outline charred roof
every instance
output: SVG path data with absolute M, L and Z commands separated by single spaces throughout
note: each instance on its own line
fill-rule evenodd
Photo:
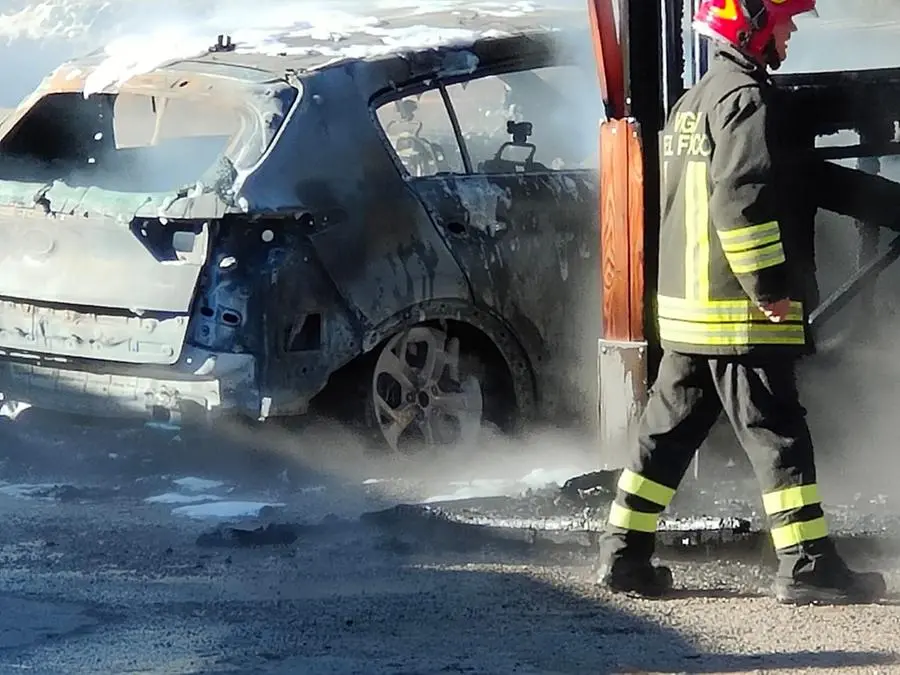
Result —
M 350 61 L 383 61 L 401 58 L 411 53 L 440 49 L 471 49 L 477 53 L 501 49 L 501 45 L 534 43 L 547 44 L 558 41 L 572 30 L 586 25 L 586 12 L 580 8 L 546 9 L 515 16 L 485 16 L 477 12 L 431 12 L 410 16 L 401 14 L 381 16 L 351 33 L 338 35 L 290 33 L 270 36 L 261 44 L 230 43 L 227 35 L 209 35 L 209 51 L 192 54 L 166 54 L 162 48 L 156 69 L 173 70 L 216 76 L 248 82 L 260 82 L 283 78 L 286 72 L 307 72 Z M 110 58 L 102 49 L 84 57 L 67 62 L 67 70 L 92 71 L 109 65 Z

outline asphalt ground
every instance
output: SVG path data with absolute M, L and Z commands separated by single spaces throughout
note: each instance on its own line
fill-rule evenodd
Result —
M 98 427 L 29 412 L 0 429 L 0 515 L 0 671 L 57 674 L 332 673 L 336 674 L 722 672 L 900 672 L 900 612 L 893 598 L 878 606 L 797 609 L 778 606 L 765 595 L 773 567 L 761 537 L 662 547 L 660 557 L 674 566 L 679 591 L 671 601 L 651 602 L 610 595 L 594 585 L 592 538 L 565 532 L 530 534 L 472 516 L 543 515 L 547 524 L 578 513 L 551 483 L 579 458 L 556 436 L 533 441 L 510 481 L 510 461 L 401 462 L 373 459 L 355 449 L 352 435 L 327 428 L 295 433 L 237 431 L 224 440 L 200 442 L 175 430 Z M 717 503 L 725 513 L 742 501 L 752 522 L 752 483 L 739 465 L 725 462 L 696 482 L 689 478 L 679 496 L 682 512 L 712 514 Z M 840 542 L 854 564 L 886 570 L 893 588 L 900 589 L 896 539 L 886 528 Z M 861 495 L 849 511 L 869 510 L 871 523 L 890 513 L 890 498 L 867 500 Z M 469 521 L 423 517 L 422 504 L 468 516 Z M 498 443 L 492 450 L 499 455 L 511 449 Z M 538 465 L 553 455 L 557 466 Z

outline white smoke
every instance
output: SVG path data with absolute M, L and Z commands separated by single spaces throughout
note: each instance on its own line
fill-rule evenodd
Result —
M 189 57 L 206 50 L 222 32 L 231 35 L 240 50 L 274 53 L 317 53 L 326 58 L 365 57 L 405 47 L 424 48 L 455 42 L 467 42 L 481 35 L 502 32 L 506 23 L 528 21 L 531 16 L 537 25 L 551 25 L 559 16 L 548 18 L 545 12 L 552 9 L 574 10 L 576 21 L 586 16 L 586 7 L 574 0 L 551 0 L 538 3 L 450 0 L 415 2 L 411 0 L 369 0 L 365 3 L 343 0 L 315 3 L 304 0 L 267 0 L 251 3 L 241 0 L 51 0 L 42 2 L 9 0 L 0 13 L 0 107 L 12 107 L 32 89 L 41 78 L 66 59 L 103 49 L 109 58 L 91 84 L 94 89 L 126 79 L 132 74 L 148 71 L 168 59 Z

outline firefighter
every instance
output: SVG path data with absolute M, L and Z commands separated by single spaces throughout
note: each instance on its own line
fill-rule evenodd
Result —
M 599 582 L 610 590 L 650 597 L 664 596 L 674 584 L 670 569 L 652 564 L 658 518 L 673 497 L 693 457 L 724 410 L 756 473 L 778 563 L 773 589 L 777 601 L 794 604 L 876 601 L 887 590 L 882 574 L 850 571 L 836 550 L 824 516 L 817 484 L 813 445 L 795 381 L 795 361 L 809 351 L 804 296 L 809 294 L 809 237 L 798 217 L 805 209 L 791 192 L 796 171 L 780 119 L 779 93 L 768 73 L 783 63 L 797 15 L 815 11 L 815 0 L 700 0 L 693 26 L 716 47 L 707 72 L 675 105 L 660 138 L 662 193 L 657 313 L 663 354 L 656 380 L 642 418 L 635 453 L 620 476 L 604 536 Z

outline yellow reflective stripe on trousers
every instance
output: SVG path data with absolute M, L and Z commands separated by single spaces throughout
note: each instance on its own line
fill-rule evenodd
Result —
M 768 323 L 696 323 L 675 320 L 659 317 L 659 330 L 661 339 L 686 344 L 713 346 L 739 346 L 753 344 L 775 344 L 804 345 L 806 340 L 803 323 L 780 324 Z
M 754 321 L 768 321 L 760 309 L 748 299 L 744 300 L 718 300 L 694 301 L 681 298 L 674 298 L 661 295 L 657 297 L 658 313 L 662 318 L 696 322 L 724 323 Z M 803 304 L 792 300 L 787 321 L 803 321 Z
M 809 541 L 823 538 L 828 536 L 828 527 L 824 516 L 809 521 L 793 523 L 771 529 L 772 540 L 775 549 L 782 549 Z
M 763 501 L 764 509 L 767 515 L 773 515 L 787 511 L 813 505 L 820 504 L 821 500 L 817 484 L 796 486 L 768 493 L 763 495 Z
M 611 507 L 608 519 L 609 524 L 613 526 L 634 531 L 649 533 L 655 533 L 657 528 L 658 518 L 657 514 L 638 512 L 622 506 L 614 502 Z
M 718 230 L 717 232 L 724 251 L 727 253 L 744 251 L 780 241 L 781 237 L 780 228 L 777 221 L 772 221 L 767 223 L 729 230 Z
M 783 263 L 786 259 L 781 241 L 763 247 L 740 252 L 724 252 L 734 274 L 747 274 L 755 272 Z
M 685 214 L 686 240 L 684 268 L 686 297 L 690 299 L 706 300 L 709 296 L 710 239 L 708 168 L 704 161 L 689 161 L 686 167 L 685 182 Z
M 668 506 L 675 494 L 675 490 L 646 478 L 632 471 L 625 469 L 620 476 L 617 487 L 625 492 L 643 499 L 657 505 L 664 507 Z

